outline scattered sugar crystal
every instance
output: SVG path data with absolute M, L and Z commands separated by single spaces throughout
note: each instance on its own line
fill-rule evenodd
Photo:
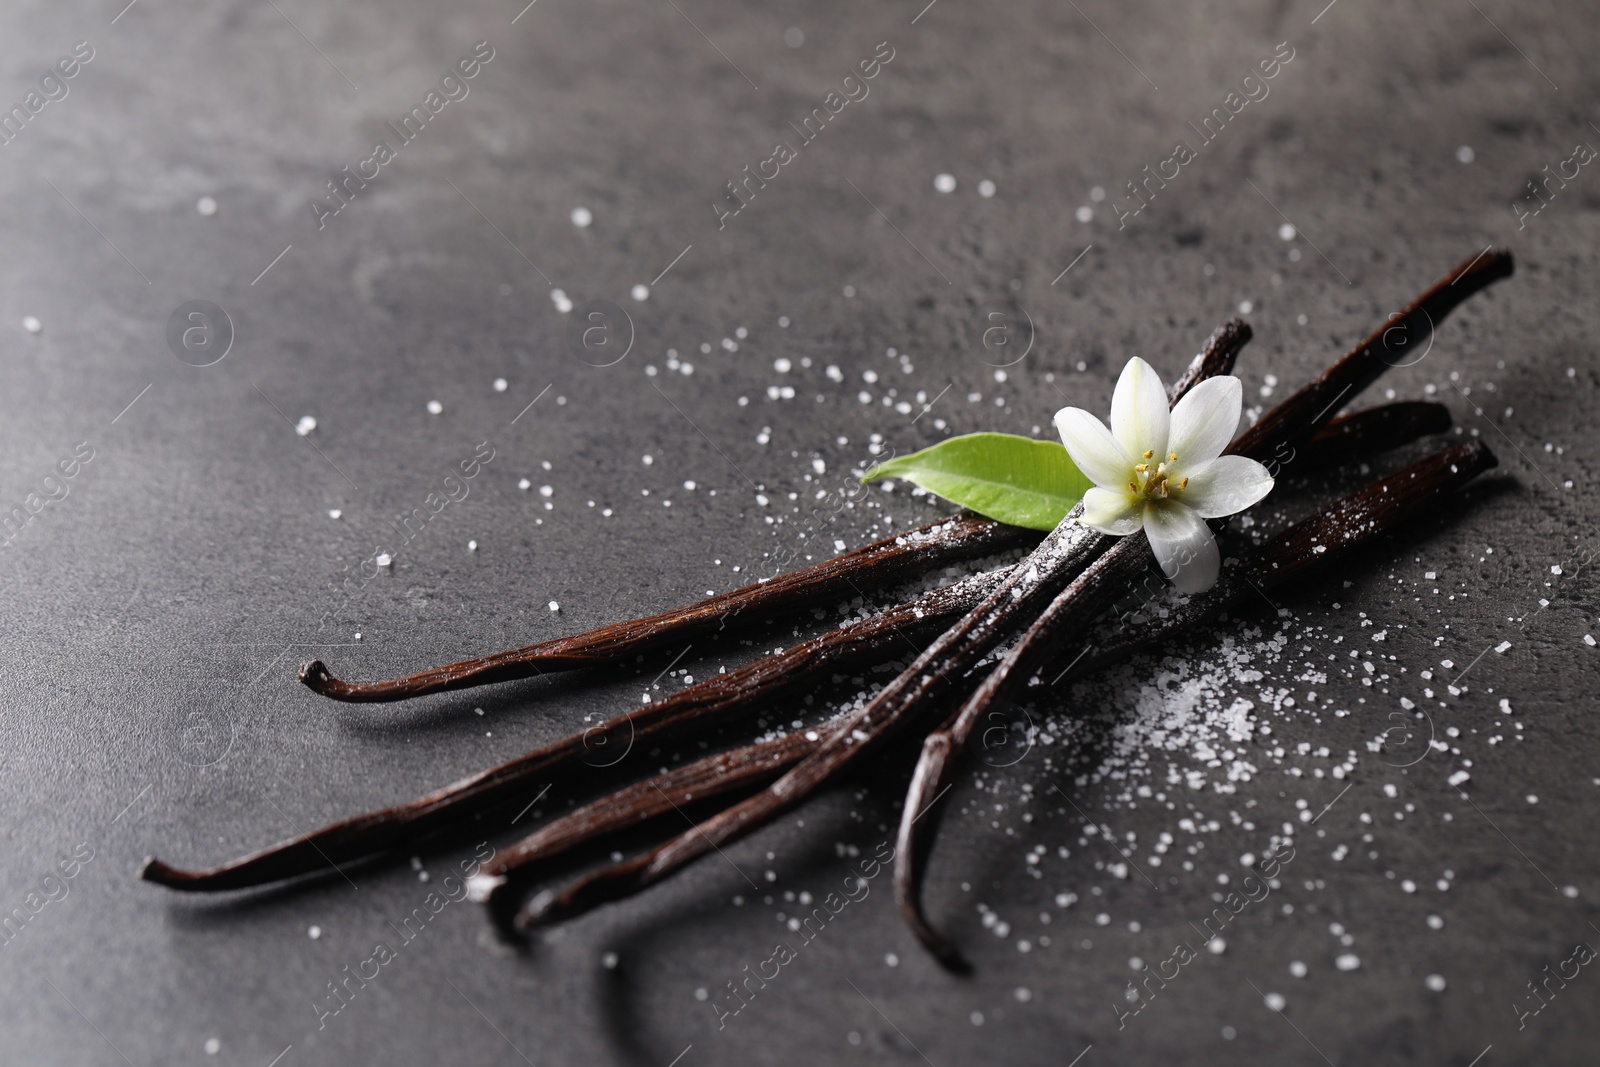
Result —
M 604 953 L 601 959 L 602 966 L 608 970 L 613 970 L 618 966 L 619 960 L 618 954 L 612 950 Z
M 1426 923 L 1430 928 L 1435 930 L 1442 929 L 1444 925 L 1443 919 L 1437 915 L 1429 915 L 1426 919 Z
M 1496 646 L 1494 650 L 1496 653 L 1503 654 L 1512 647 L 1512 642 L 1503 640 Z
M 570 216 L 571 222 L 576 226 L 580 228 L 586 228 L 593 222 L 593 216 L 591 211 L 585 207 L 580 206 L 572 209 Z
M 988 198 L 992 198 L 996 192 L 996 185 L 992 180 L 986 179 L 982 179 L 978 184 L 978 192 L 981 197 Z
M 1304 978 L 1308 972 L 1307 966 L 1303 961 L 1296 960 L 1289 963 L 1288 968 L 1289 972 L 1293 977 L 1300 978 Z
M 1296 235 L 1296 231 L 1294 226 L 1287 222 L 1283 222 L 1278 228 L 1277 232 L 1280 239 L 1284 241 L 1292 241 Z
M 295 431 L 299 436 L 307 436 L 317 428 L 317 421 L 312 415 L 305 415 L 300 418 L 296 424 Z
M 319 940 L 322 934 L 322 930 L 320 926 L 316 925 L 312 925 L 307 929 L 308 937 L 313 940 Z
M 1457 148 L 1455 155 L 1458 161 L 1464 165 L 1472 163 L 1475 157 L 1475 152 L 1469 145 L 1462 145 Z
M 387 553 L 380 553 L 375 557 L 374 562 L 381 567 L 388 567 L 392 565 L 394 559 Z
M 330 519 L 337 520 L 342 517 L 342 510 L 337 508 L 328 510 L 328 515 Z
M 1431 973 L 1425 977 L 1424 982 L 1425 986 L 1430 990 L 1434 992 L 1441 992 L 1445 990 L 1447 983 L 1443 976 L 1436 973 Z
M 24 317 L 22 324 L 27 333 L 39 334 L 42 330 L 42 322 L 37 318 L 31 315 Z
M 442 403 L 436 400 L 430 400 L 426 406 L 429 413 L 434 415 L 438 415 L 442 413 L 443 409 Z
M 635 284 L 631 289 L 630 294 L 635 301 L 643 302 L 649 298 L 650 294 L 649 286 L 642 284 Z
M 1282 1012 L 1286 1007 L 1286 998 L 1282 995 L 1276 992 L 1266 993 L 1264 998 L 1266 1006 L 1271 1010 L 1275 1012 Z
M 552 599 L 548 604 L 548 609 L 552 612 L 559 612 L 560 606 L 558 602 Z
M 954 192 L 957 186 L 957 182 L 953 175 L 946 173 L 939 173 L 934 180 L 934 187 L 938 192 L 947 194 Z
M 205 217 L 210 217 L 215 215 L 218 210 L 218 203 L 212 196 L 203 196 L 196 202 L 196 209 L 198 213 Z
M 1338 956 L 1335 961 L 1335 966 L 1341 971 L 1352 971 L 1360 967 L 1360 961 L 1358 956 L 1352 953 L 1345 953 Z
M 492 387 L 497 392 L 505 392 L 508 387 L 508 381 L 504 378 L 496 378 L 493 383 Z
M 207 1055 L 212 1056 L 216 1055 L 220 1052 L 221 1044 L 219 1039 L 213 1037 L 207 1039 L 204 1043 L 204 1050 Z

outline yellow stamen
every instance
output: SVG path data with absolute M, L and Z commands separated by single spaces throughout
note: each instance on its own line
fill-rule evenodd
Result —
M 1148 459 L 1153 458 L 1154 454 L 1154 450 L 1146 450 L 1143 454 L 1143 458 Z
M 1178 488 L 1181 490 L 1186 489 L 1190 479 L 1186 476 L 1182 480 Z
M 1175 462 L 1178 458 L 1176 453 L 1168 453 L 1168 462 Z

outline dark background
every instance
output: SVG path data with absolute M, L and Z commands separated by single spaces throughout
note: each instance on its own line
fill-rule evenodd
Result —
M 1587 165 L 1536 216 L 1516 217 L 1528 180 L 1597 142 L 1594 14 L 1582 4 L 1418 3 L 829 3 L 195 2 L 10 3 L 0 18 L 0 100 L 17 101 L 80 40 L 95 56 L 0 152 L 0 495 L 17 505 L 82 441 L 95 456 L 6 548 L 0 656 L 0 912 L 20 907 L 80 844 L 94 858 L 0 950 L 0 1060 L 9 1063 L 836 1063 L 1591 1063 L 1599 981 L 1587 967 L 1534 1016 L 1524 988 L 1596 932 L 1593 594 L 1581 557 L 1590 543 L 1598 179 Z M 347 815 L 416 795 L 629 706 L 670 657 L 607 677 L 533 682 L 385 707 L 333 706 L 295 683 L 296 663 L 319 655 L 343 676 L 369 679 L 586 628 L 743 584 L 776 554 L 830 552 L 944 513 L 937 502 L 875 488 L 803 542 L 795 509 L 819 491 L 848 493 L 872 439 L 900 453 L 976 429 L 1043 435 L 1063 402 L 1102 410 L 1124 359 L 1142 354 L 1168 376 L 1244 301 L 1257 336 L 1238 369 L 1252 402 L 1290 390 L 1449 268 L 1496 242 L 1518 254 L 1517 275 L 1462 308 L 1416 365 L 1395 371 L 1363 400 L 1435 395 L 1503 461 L 1487 484 L 1344 572 L 1167 649 L 1169 669 L 1201 670 L 1254 628 L 1290 642 L 1234 688 L 1274 730 L 1242 747 L 1252 780 L 1142 804 L 1100 766 L 1111 724 L 1132 715 L 1152 662 L 1033 709 L 1038 720 L 1095 714 L 1090 748 L 965 775 L 948 801 L 930 875 L 929 910 L 974 960 L 969 978 L 941 972 L 900 925 L 885 876 L 720 1032 L 709 1000 L 771 951 L 788 891 L 818 893 L 890 834 L 907 768 L 891 759 L 638 899 L 603 909 L 519 951 L 496 940 L 475 904 L 452 904 L 323 1029 L 313 1004 L 483 839 L 509 840 L 476 828 L 421 853 L 428 885 L 403 855 L 284 891 L 219 901 L 184 898 L 134 879 L 143 856 L 204 866 Z M 1114 1012 L 1133 957 L 1162 960 L 1212 907 L 1217 881 L 1283 825 L 1297 833 L 1281 885 L 1120 1032 Z M 321 231 L 308 205 L 483 40 L 494 60 Z M 1119 230 L 1113 204 L 1283 41 L 1295 57 L 1153 203 Z M 753 167 L 883 41 L 895 58 L 720 232 L 711 204 L 746 163 Z M 337 584 L 482 441 L 495 459 L 348 603 Z M 551 290 L 625 307 L 633 346 L 614 366 L 574 345 Z M 198 298 L 224 307 L 237 334 L 224 360 L 195 368 L 168 350 L 168 316 Z M 1138 842 L 1131 862 L 1159 879 L 1119 878 L 1066 797 Z M 1428 725 L 1389 712 L 1466 668 L 1463 693 L 1436 692 Z M 1288 487 L 1265 511 L 1276 522 L 1325 490 Z M 736 647 L 685 658 L 695 676 L 749 654 Z M 1344 650 L 1383 650 L 1373 688 Z M 1205 761 L 1181 750 L 1156 757 L 1157 775 Z M 1162 831 L 1176 841 L 1159 873 L 1145 861 Z M 1194 835 L 1176 825 L 1196 808 L 1220 826 Z M 1007 335 L 983 337 L 993 307 L 1014 315 Z M 1011 928 L 1003 938 L 981 924 L 980 901 Z M 1350 752 L 1348 780 L 1315 777 Z M 1444 779 L 1471 760 L 1465 798 Z

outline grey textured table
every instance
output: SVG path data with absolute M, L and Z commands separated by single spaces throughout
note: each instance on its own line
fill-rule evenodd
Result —
M 138 3 L 12 3 L 0 17 L 0 141 L 0 492 L 7 512 L 1 727 L 0 1060 L 6 1063 L 935 1063 L 1588 1063 L 1600 986 L 1573 946 L 1596 941 L 1595 760 L 1591 481 L 1600 184 L 1577 145 L 1594 144 L 1596 19 L 1580 4 L 1436 3 L 782 3 Z M 885 874 L 808 943 L 788 922 L 890 836 L 908 766 L 895 757 L 655 889 L 516 949 L 450 893 L 452 868 L 512 839 L 494 826 L 289 889 L 201 901 L 136 881 L 143 856 L 207 865 L 347 815 L 413 796 L 631 705 L 671 657 L 600 677 L 537 680 L 395 706 L 333 706 L 295 683 L 296 663 L 319 655 L 345 677 L 374 678 L 657 610 L 941 514 L 937 501 L 874 488 L 801 538 L 815 496 L 841 500 L 870 456 L 984 428 L 1044 436 L 1062 403 L 1103 410 L 1118 367 L 1137 353 L 1171 376 L 1217 322 L 1242 311 L 1257 333 L 1239 368 L 1252 406 L 1280 397 L 1457 262 L 1495 243 L 1518 254 L 1517 275 L 1460 309 L 1416 364 L 1394 371 L 1363 400 L 1434 395 L 1503 461 L 1486 483 L 1354 566 L 1030 710 L 1039 729 L 1024 758 L 975 761 L 947 799 L 928 890 L 930 911 L 973 958 L 970 977 L 941 972 L 899 924 Z M 1248 864 L 1290 836 L 1295 850 L 1266 898 L 1206 926 Z M 729 986 L 772 957 L 776 941 L 798 941 L 795 958 L 733 1013 Z M 694 648 L 676 668 L 700 676 L 753 650 Z M 1327 492 L 1286 484 L 1265 511 L 1276 522 Z M 1176 975 L 1127 1002 L 1130 963 Z M 641 769 L 699 751 L 692 743 L 642 755 Z M 359 565 L 383 546 L 395 559 L 368 581 Z M 786 625 L 752 635 L 762 647 L 793 642 Z M 549 794 L 529 822 L 578 799 Z

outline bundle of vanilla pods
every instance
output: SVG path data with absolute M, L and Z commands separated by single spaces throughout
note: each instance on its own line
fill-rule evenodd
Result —
M 642 655 L 708 638 L 965 561 L 1034 545 L 1021 562 L 976 574 L 704 681 L 401 805 L 353 817 L 207 870 L 182 870 L 149 858 L 141 877 L 184 892 L 237 890 L 338 869 L 337 865 L 400 850 L 478 817 L 510 825 L 510 812 L 532 805 L 538 783 L 600 766 L 618 768 L 640 741 L 685 738 L 758 715 L 779 699 L 808 694 L 837 673 L 896 660 L 909 642 L 923 651 L 871 699 L 810 728 L 730 749 L 635 781 L 542 825 L 484 865 L 469 888 L 505 928 L 524 933 L 637 892 L 793 807 L 866 754 L 909 733 L 924 740 L 897 832 L 895 886 L 902 913 L 921 942 L 947 964 L 960 965 L 960 954 L 921 913 L 919 881 L 935 819 L 926 817 L 943 792 L 976 724 L 988 710 L 1021 698 L 1034 677 L 1078 678 L 1199 624 L 1271 587 L 1324 572 L 1497 463 L 1489 449 L 1475 441 L 1439 450 L 1364 487 L 1259 544 L 1224 531 L 1231 558 L 1217 585 L 1131 627 L 1114 606 L 1149 575 L 1154 561 L 1144 534 L 1110 538 L 1077 523 L 1080 506 L 1046 536 L 969 515 L 941 520 L 821 563 L 669 612 L 386 681 L 348 684 L 315 660 L 301 669 L 301 681 L 320 694 L 345 702 L 383 702 L 578 668 L 633 665 Z M 1226 449 L 1296 476 L 1347 465 L 1450 427 L 1449 412 L 1438 404 L 1403 401 L 1339 417 L 1335 415 L 1389 367 L 1406 363 L 1457 304 L 1513 271 L 1511 253 L 1491 249 L 1460 265 L 1317 377 L 1259 419 Z M 661 843 L 551 889 L 538 886 L 548 861 L 568 850 L 640 828 L 654 829 Z M 1200 380 L 1230 372 L 1251 331 L 1237 319 L 1218 329 L 1168 395 L 1173 405 Z M 726 805 L 682 832 L 656 818 L 715 800 Z

